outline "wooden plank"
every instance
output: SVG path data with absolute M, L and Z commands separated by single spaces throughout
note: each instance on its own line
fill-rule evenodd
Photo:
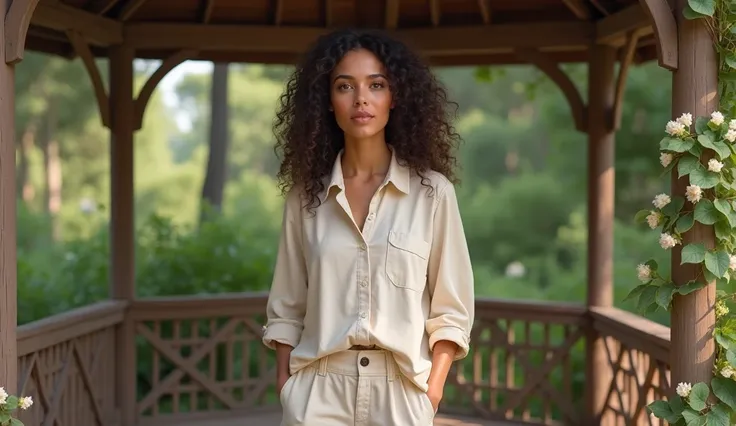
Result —
M 17 385 L 17 342 L 16 338 L 17 316 L 16 202 L 15 175 L 15 141 L 14 137 L 15 111 L 14 65 L 7 64 L 4 60 L 0 62 L 0 386 L 4 386 L 9 394 L 15 394 Z M 3 11 L 0 22 L 0 57 L 6 58 L 5 25 L 5 17 L 10 5 L 10 0 L 0 0 L 0 11 Z
M 42 27 L 64 32 L 71 30 L 84 34 L 85 38 L 90 44 L 100 46 L 108 46 L 114 44 L 121 44 L 123 40 L 122 25 L 117 21 L 99 16 L 61 3 L 40 2 L 37 6 L 31 20 L 31 24 Z
M 454 27 L 427 29 L 413 29 L 388 31 L 394 36 L 405 41 L 425 55 L 455 55 L 503 52 L 522 47 L 551 48 L 558 50 L 573 50 L 587 47 L 595 38 L 595 25 L 587 22 L 487 25 L 472 27 Z M 218 25 L 141 23 L 131 23 L 125 26 L 125 40 L 137 49 L 181 49 L 297 53 L 301 53 L 318 37 L 329 30 L 322 28 Z
M 611 45 L 617 47 L 625 45 L 629 33 L 634 30 L 648 28 L 646 32 L 639 32 L 640 36 L 644 36 L 652 33 L 652 25 L 650 19 L 642 6 L 638 4 L 629 7 L 619 12 L 610 15 L 597 22 L 595 39 L 597 43 Z

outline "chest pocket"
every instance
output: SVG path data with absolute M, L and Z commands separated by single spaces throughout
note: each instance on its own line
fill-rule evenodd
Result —
M 408 289 L 416 291 L 422 291 L 425 286 L 427 273 L 428 259 L 430 251 L 430 244 L 419 237 L 412 236 L 406 233 L 391 231 L 388 236 L 388 241 L 386 259 L 386 270 L 388 278 L 394 286 Z

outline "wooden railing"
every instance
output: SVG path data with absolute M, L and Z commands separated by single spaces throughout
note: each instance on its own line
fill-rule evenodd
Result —
M 115 366 L 116 355 L 115 326 L 123 321 L 126 302 L 105 301 L 18 327 L 18 394 L 33 397 L 34 403 L 30 410 L 20 412 L 19 419 L 27 426 L 79 425 L 92 426 L 115 426 L 119 417 L 115 402 Z
M 610 384 L 606 396 L 602 424 L 611 425 L 665 425 L 663 421 L 649 415 L 645 406 L 653 400 L 665 397 L 669 391 L 670 383 L 669 353 L 670 349 L 670 329 L 666 327 L 617 308 L 592 308 L 590 313 L 594 330 L 603 338 L 609 370 L 600 372 Z
M 128 379 L 136 381 L 136 425 L 170 425 L 199 418 L 211 419 L 280 408 L 274 389 L 275 357 L 261 342 L 266 294 L 227 294 L 223 295 L 144 299 L 130 303 L 104 302 L 20 327 L 18 332 L 19 368 L 19 388 L 22 394 L 33 396 L 35 405 L 20 418 L 27 425 L 116 425 L 119 417 L 115 399 L 116 359 L 115 327 L 127 318 L 135 325 L 137 375 Z M 607 349 L 608 369 L 597 372 L 612 382 L 605 401 L 603 425 L 656 424 L 643 407 L 653 398 L 662 396 L 669 386 L 669 329 L 615 308 L 586 310 L 583 305 L 540 303 L 480 299 L 476 305 L 476 323 L 472 333 L 471 353 L 464 361 L 455 364 L 449 376 L 442 407 L 445 412 L 531 424 L 581 425 L 585 387 L 585 338 L 591 333 L 601 336 Z

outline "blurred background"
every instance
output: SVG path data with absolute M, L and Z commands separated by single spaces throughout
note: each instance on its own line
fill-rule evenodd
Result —
M 189 61 L 179 66 L 162 81 L 146 109 L 143 127 L 135 136 L 135 200 L 137 255 L 137 291 L 139 296 L 171 295 L 268 290 L 280 231 L 282 200 L 274 179 L 278 166 L 271 129 L 274 112 L 290 67 L 243 64 L 215 64 Z M 586 252 L 587 136 L 575 130 L 569 106 L 557 87 L 532 66 L 440 68 L 434 69 L 460 107 L 456 128 L 465 140 L 460 152 L 462 182 L 458 194 L 476 277 L 476 292 L 479 297 L 585 302 Z M 102 126 L 91 83 L 82 63 L 29 52 L 16 69 L 16 124 L 18 219 L 18 319 L 21 324 L 108 298 L 110 133 Z M 667 189 L 659 160 L 658 144 L 670 115 L 671 73 L 652 63 L 630 68 L 626 89 L 622 126 L 616 138 L 615 306 L 634 312 L 634 306 L 621 301 L 636 284 L 636 265 L 654 256 L 664 274 L 669 270 L 669 255 L 657 243 L 658 233 L 632 221 L 637 210 L 649 208 L 654 195 Z M 137 91 L 160 63 L 153 61 L 136 61 Z M 564 66 L 586 99 L 586 65 Z M 647 318 L 669 326 L 669 316 L 660 310 Z M 104 79 L 107 75 L 107 60 L 97 63 Z

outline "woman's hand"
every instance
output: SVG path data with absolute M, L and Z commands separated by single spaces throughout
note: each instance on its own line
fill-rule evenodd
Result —
M 289 361 L 291 352 L 294 348 L 288 345 L 276 342 L 276 355 L 277 371 L 276 392 L 279 397 L 284 385 L 290 376 Z
M 276 392 L 279 397 L 281 396 L 281 392 L 286 382 L 290 377 L 290 376 L 287 372 L 283 373 L 279 372 L 277 375 L 276 388 Z
M 430 386 L 427 392 L 427 395 L 430 401 L 434 411 L 436 413 L 443 396 L 443 386 Z
M 429 377 L 427 395 L 436 414 L 443 395 L 443 391 L 446 379 L 448 373 L 458 347 L 456 343 L 445 340 L 437 341 L 432 350 L 433 354 L 432 366 Z

